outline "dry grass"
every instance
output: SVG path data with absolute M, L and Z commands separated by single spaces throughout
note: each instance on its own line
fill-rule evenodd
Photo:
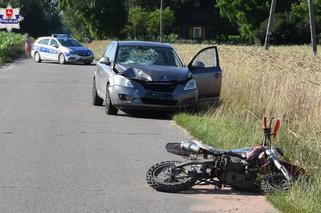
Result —
M 244 113 L 250 111 L 256 114 L 264 112 L 296 121 L 297 119 L 301 123 L 313 125 L 313 127 L 320 127 L 321 113 L 321 56 L 313 57 L 310 52 L 310 49 L 306 46 L 276 47 L 267 52 L 260 47 L 240 46 L 230 46 L 222 45 L 220 48 L 221 66 L 224 72 L 222 92 L 222 98 L 224 102 L 223 110 L 239 113 Z M 205 45 L 175 45 L 176 48 L 186 61 L 189 61 L 192 56 Z

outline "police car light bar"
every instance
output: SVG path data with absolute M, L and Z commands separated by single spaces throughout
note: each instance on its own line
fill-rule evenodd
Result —
M 52 37 L 57 38 L 69 38 L 69 35 L 67 34 L 52 34 Z

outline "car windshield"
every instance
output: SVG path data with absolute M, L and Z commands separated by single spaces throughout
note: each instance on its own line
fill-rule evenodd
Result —
M 182 67 L 183 65 L 180 59 L 172 48 L 155 47 L 147 46 L 120 46 L 117 53 L 116 59 L 115 61 L 120 64 L 127 65 L 156 65 L 169 66 Z
M 62 46 L 69 47 L 82 47 L 82 46 L 79 42 L 74 39 L 66 38 L 68 39 L 58 39 L 58 40 Z

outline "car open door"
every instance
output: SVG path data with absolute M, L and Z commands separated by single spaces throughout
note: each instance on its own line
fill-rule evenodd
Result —
M 191 61 L 188 66 L 189 70 L 192 72 L 193 76 L 197 83 L 198 93 L 199 99 L 200 101 L 205 100 L 215 100 L 219 98 L 220 93 L 221 89 L 222 75 L 222 71 L 219 65 L 219 58 L 218 51 L 216 46 L 212 46 L 201 50 Z

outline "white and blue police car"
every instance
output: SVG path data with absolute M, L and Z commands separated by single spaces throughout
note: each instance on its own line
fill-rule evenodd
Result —
M 31 54 L 34 58 L 36 63 L 40 63 L 44 60 L 53 61 L 57 61 L 61 64 L 64 64 L 68 62 L 82 62 L 88 65 L 92 63 L 94 58 L 93 52 L 89 48 L 85 47 L 76 40 L 70 37 L 66 34 L 54 34 L 50 37 L 41 37 L 37 39 L 34 43 L 32 47 Z

